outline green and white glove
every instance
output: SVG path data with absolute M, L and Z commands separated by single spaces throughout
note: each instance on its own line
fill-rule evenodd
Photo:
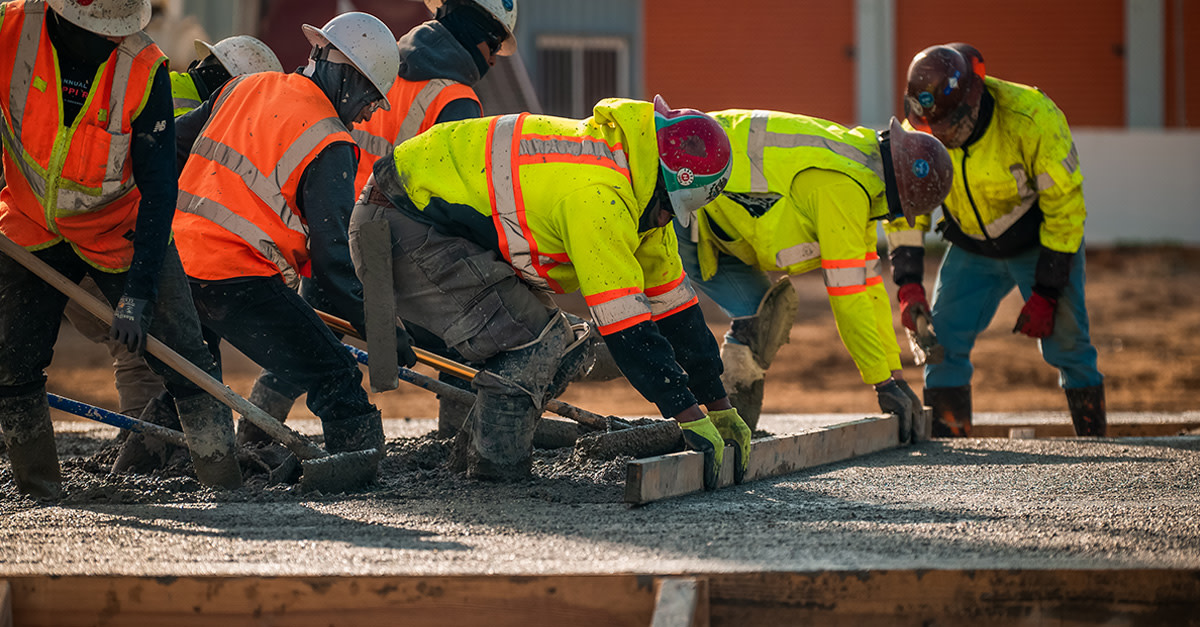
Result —
M 716 489 L 723 460 L 724 446 L 724 440 L 709 416 L 688 422 L 679 422 L 686 445 L 691 449 L 702 453 L 704 457 L 704 482 L 705 490 L 711 491 Z
M 752 433 L 735 408 L 713 411 L 707 414 L 724 440 L 734 445 L 735 461 L 734 473 L 735 483 L 740 484 L 744 479 L 750 456 Z

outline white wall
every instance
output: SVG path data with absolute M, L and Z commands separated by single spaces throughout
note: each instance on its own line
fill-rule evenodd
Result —
M 1088 244 L 1111 244 L 1117 242 L 1171 242 L 1200 244 L 1200 131 L 1180 131 L 1072 129 L 1080 157 L 1084 176 L 1084 194 L 1088 207 L 1085 237 Z

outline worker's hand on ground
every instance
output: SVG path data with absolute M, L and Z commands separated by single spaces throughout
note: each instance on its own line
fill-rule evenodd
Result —
M 917 332 L 915 317 L 922 314 L 928 316 L 930 310 L 927 300 L 925 289 L 921 283 L 909 283 L 900 287 L 897 294 L 900 305 L 902 325 L 913 332 Z
M 396 333 L 397 359 L 399 366 L 410 368 L 417 363 L 417 357 L 415 352 L 412 347 L 412 342 L 407 330 L 400 326 L 396 326 Z
M 708 415 L 701 419 L 684 422 L 678 422 L 683 434 L 685 444 L 691 449 L 702 453 L 704 457 L 704 483 L 705 489 L 710 491 L 716 489 L 723 459 L 724 447 L 724 440 Z
M 915 408 L 913 403 L 900 386 L 896 380 L 890 379 L 875 386 L 880 408 L 883 412 L 896 415 L 900 421 L 899 432 L 900 444 L 906 444 L 911 441 L 914 419 Z
M 722 410 L 710 411 L 708 416 L 724 440 L 734 445 L 735 459 L 735 465 L 734 469 L 735 483 L 742 483 L 747 468 L 751 450 L 752 432 L 740 416 L 735 408 Z
M 142 355 L 145 349 L 147 338 L 146 330 L 148 313 L 150 309 L 150 300 L 122 296 L 116 306 L 109 335 L 111 340 L 115 340 L 125 345 L 128 350 L 138 355 Z
M 895 377 L 896 384 L 909 399 L 912 405 L 912 414 L 913 418 L 909 427 L 910 431 L 909 441 L 913 442 L 917 441 L 917 423 L 916 416 L 923 409 L 924 404 L 921 398 L 917 396 L 908 383 L 903 378 Z
M 1045 338 L 1052 334 L 1054 326 L 1054 317 L 1057 304 L 1057 300 L 1045 296 L 1035 291 L 1026 302 L 1018 317 L 1013 333 L 1021 333 L 1034 338 Z

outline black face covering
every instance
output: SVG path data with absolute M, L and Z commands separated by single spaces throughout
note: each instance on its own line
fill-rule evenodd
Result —
M 207 99 L 210 94 L 217 90 L 233 77 L 214 55 L 210 55 L 203 60 L 195 62 L 189 67 L 188 72 L 197 88 L 198 94 L 202 100 Z
M 96 68 L 109 57 L 117 45 L 104 37 L 82 28 L 61 17 L 48 8 L 46 21 L 50 38 L 56 49 L 69 55 L 71 59 L 81 65 L 89 65 Z
M 349 127 L 361 111 L 369 104 L 383 97 L 370 81 L 352 65 L 345 63 L 333 63 L 322 58 L 314 59 L 315 67 L 312 77 L 333 104 L 341 121 Z
M 499 22 L 485 11 L 472 4 L 455 4 L 451 10 L 445 10 L 446 4 L 439 11 L 437 19 L 447 29 L 472 57 L 481 77 L 490 69 L 487 58 L 480 51 L 478 45 L 486 41 L 491 49 L 498 50 L 500 44 L 507 37 L 507 33 Z
M 647 206 L 643 211 L 639 219 L 638 230 L 639 233 L 644 233 L 658 227 L 658 218 L 661 212 L 665 211 L 673 215 L 672 208 L 661 170 L 658 175 L 658 181 L 653 195 Z

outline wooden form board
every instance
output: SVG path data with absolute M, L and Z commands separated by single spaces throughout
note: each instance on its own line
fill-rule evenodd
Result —
M 13 627 L 13 623 L 11 597 L 11 586 L 6 580 L 0 580 L 0 627 Z
M 745 482 L 786 474 L 800 470 L 893 448 L 899 445 L 898 420 L 889 414 L 815 429 L 798 434 L 765 438 L 753 442 Z M 633 505 L 640 505 L 667 498 L 703 491 L 703 455 L 697 452 L 687 451 L 632 461 L 627 466 L 624 502 Z M 726 446 L 718 487 L 733 486 L 733 451 L 731 446 Z
M 709 627 L 709 614 L 707 580 L 693 577 L 673 577 L 659 580 L 655 607 L 650 627 Z

